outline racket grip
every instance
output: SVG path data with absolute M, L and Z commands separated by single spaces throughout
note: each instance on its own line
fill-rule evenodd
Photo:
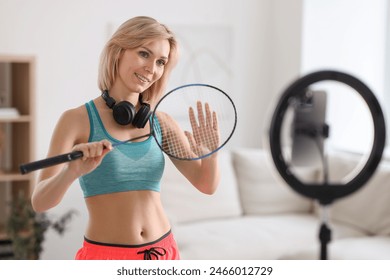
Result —
M 55 165 L 75 160 L 79 158 L 83 157 L 83 153 L 80 151 L 75 151 L 73 152 L 64 154 L 48 158 L 25 164 L 20 165 L 19 169 L 20 169 L 21 174 L 25 174 L 36 170 L 41 169 Z

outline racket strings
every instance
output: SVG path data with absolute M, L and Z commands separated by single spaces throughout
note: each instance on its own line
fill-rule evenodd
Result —
M 218 148 L 219 144 L 218 136 L 213 133 L 210 133 L 210 129 L 213 129 L 211 128 L 206 127 L 204 128 L 200 128 L 199 134 L 201 138 L 197 141 L 196 141 L 198 145 L 195 144 L 193 148 L 194 149 L 198 152 L 198 156 L 203 156 L 203 155 L 212 151 Z M 203 154 L 201 150 L 200 150 L 202 147 L 207 148 Z
M 165 151 L 169 154 L 179 158 L 188 159 L 186 158 L 191 158 L 197 155 L 190 146 L 190 145 L 185 135 L 180 135 L 178 132 L 180 131 L 173 131 L 169 129 L 165 128 L 167 130 L 164 134 L 163 143 L 164 151 Z M 163 128 L 162 128 L 163 131 L 165 129 Z
M 173 156 L 184 159 L 189 159 L 202 157 L 219 148 L 220 143 L 219 128 L 209 124 L 205 125 L 197 125 L 190 130 L 186 130 L 179 126 L 174 126 L 166 119 L 164 120 L 160 120 L 160 128 L 162 139 L 161 145 L 164 151 Z
M 158 128 L 153 128 L 159 131 L 161 137 L 157 141 L 161 149 L 170 156 L 180 159 L 198 159 L 207 156 L 220 149 L 230 138 L 235 128 L 236 122 L 236 114 L 235 107 L 231 99 L 224 93 L 218 89 L 200 85 L 183 87 L 167 94 L 157 106 L 155 111 L 158 121 Z

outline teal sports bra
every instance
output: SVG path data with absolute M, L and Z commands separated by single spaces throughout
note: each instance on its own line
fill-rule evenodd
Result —
M 84 194 L 84 198 L 96 195 L 128 191 L 147 190 L 160 192 L 160 183 L 165 165 L 164 155 L 153 138 L 153 136 L 149 136 L 146 141 L 138 142 L 131 142 L 116 146 L 113 150 L 106 155 L 99 166 L 91 172 L 79 178 L 80 185 Z M 92 100 L 85 104 L 87 109 L 90 123 L 90 134 L 88 142 L 93 142 L 107 139 L 113 143 L 121 142 L 109 135 L 104 126 L 93 101 Z M 156 136 L 161 138 L 161 135 Z

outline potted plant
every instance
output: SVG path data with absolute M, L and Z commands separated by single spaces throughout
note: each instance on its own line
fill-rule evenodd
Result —
M 12 243 L 14 259 L 39 259 L 42 251 L 42 244 L 45 238 L 45 233 L 50 227 L 62 236 L 66 230 L 66 227 L 77 212 L 74 210 L 70 210 L 59 218 L 55 220 L 49 218 L 46 213 L 36 213 L 33 209 L 30 200 L 25 197 L 21 192 L 17 198 L 12 201 L 11 206 L 11 212 L 7 224 L 7 231 Z

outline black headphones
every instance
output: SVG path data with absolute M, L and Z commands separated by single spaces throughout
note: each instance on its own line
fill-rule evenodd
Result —
M 101 95 L 105 102 L 107 106 L 113 110 L 113 116 L 116 122 L 121 125 L 126 125 L 131 124 L 138 128 L 144 128 L 151 115 L 150 105 L 142 101 L 142 94 L 139 94 L 139 101 L 141 104 L 141 106 L 137 113 L 135 107 L 131 102 L 125 101 L 121 101 L 117 105 L 115 99 L 110 96 L 108 90 L 104 90 Z

